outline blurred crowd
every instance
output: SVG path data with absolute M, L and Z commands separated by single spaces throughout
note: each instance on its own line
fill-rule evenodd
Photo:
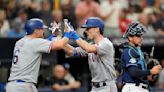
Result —
M 63 24 L 63 19 L 68 19 L 77 31 L 80 36 L 83 37 L 83 30 L 85 30 L 79 27 L 84 23 L 86 18 L 91 17 L 98 17 L 102 18 L 105 22 L 105 30 L 104 35 L 108 37 L 111 36 L 122 36 L 126 30 L 128 24 L 134 21 L 138 21 L 142 23 L 148 30 L 146 36 L 154 36 L 157 34 L 164 34 L 164 4 L 164 0 L 0 0 L 0 37 L 18 38 L 23 36 L 26 35 L 24 28 L 24 23 L 25 23 L 27 19 L 36 18 L 40 18 L 44 20 L 45 24 L 50 25 L 51 22 L 55 21 L 59 23 Z M 54 3 L 56 3 L 55 1 L 59 1 L 59 5 Z M 54 8 L 56 4 L 59 8 Z
M 62 65 L 58 64 L 53 67 L 52 71 L 52 75 L 51 77 L 47 77 L 45 80 L 45 84 L 48 86 L 49 86 L 54 90 L 58 91 L 67 90 L 76 89 L 80 88 L 81 84 L 80 81 L 76 81 L 74 77 L 73 77 L 69 71 L 70 65 L 67 63 L 66 63 Z

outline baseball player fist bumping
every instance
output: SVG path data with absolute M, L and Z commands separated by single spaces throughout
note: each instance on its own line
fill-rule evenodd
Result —
M 88 56 L 88 60 L 89 66 L 91 72 L 92 80 L 92 88 L 91 92 L 117 92 L 117 88 L 115 83 L 116 75 L 114 67 L 114 48 L 112 42 L 107 38 L 103 36 L 104 27 L 104 23 L 100 18 L 96 17 L 89 17 L 84 25 L 81 26 L 84 28 L 86 28 L 85 33 L 86 31 L 87 38 L 94 41 L 94 44 L 91 44 L 80 38 L 73 28 L 70 24 L 67 25 L 70 30 L 71 30 L 74 41 L 80 46 L 75 48 L 70 45 L 67 44 L 64 48 L 65 51 L 68 55 L 73 56 L 79 56 L 84 57 Z
M 71 32 L 75 31 L 73 27 L 69 21 L 68 23 L 68 19 L 64 19 L 65 29 L 66 32 L 73 31 Z
M 79 39 L 80 38 L 74 29 L 70 22 L 66 21 L 65 25 L 66 23 L 65 27 L 67 27 L 65 29 L 69 31 L 71 31 L 71 36 L 72 34 L 73 38 L 75 41 Z
M 6 88 L 6 92 L 37 92 L 35 85 L 37 83 L 37 79 L 42 56 L 43 53 L 50 53 L 50 51 L 63 49 L 62 48 L 68 43 L 68 41 L 71 36 L 71 32 L 65 32 L 64 37 L 61 39 L 57 41 L 49 41 L 45 39 L 43 39 L 44 35 L 45 28 L 49 28 L 46 26 L 45 26 L 42 20 L 37 18 L 35 18 L 28 20 L 25 24 L 25 29 L 27 33 L 27 35 L 16 42 L 14 49 L 14 51 L 11 69 L 10 76 L 8 80 L 9 81 L 7 84 Z M 54 27 L 53 29 L 55 29 Z

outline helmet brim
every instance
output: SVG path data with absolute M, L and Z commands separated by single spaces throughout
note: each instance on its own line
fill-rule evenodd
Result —
M 36 29 L 47 29 L 49 27 L 45 25 L 41 26 L 43 27 L 36 27 Z
M 47 29 L 49 27 L 45 25 L 44 24 L 42 28 L 45 29 Z
M 85 24 L 80 27 L 82 28 L 92 28 L 94 26 L 90 26 Z

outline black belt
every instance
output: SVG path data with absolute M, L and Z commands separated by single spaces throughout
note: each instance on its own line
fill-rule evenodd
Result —
M 143 83 L 136 83 L 136 86 L 140 87 L 144 89 L 148 89 L 148 85 Z
M 102 87 L 107 85 L 107 83 L 105 82 L 92 82 L 92 86 L 96 87 L 97 88 Z
M 136 84 L 134 85 L 140 87 L 144 89 L 148 89 L 148 84 L 140 83 L 125 83 L 125 85 L 128 84 Z

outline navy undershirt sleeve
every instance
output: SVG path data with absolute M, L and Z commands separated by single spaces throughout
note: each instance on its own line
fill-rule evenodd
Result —
M 129 68 L 128 66 L 128 71 L 131 76 L 134 77 L 138 78 L 145 77 L 149 75 L 150 75 L 150 70 L 142 70 L 138 68 L 135 66 L 130 66 Z

